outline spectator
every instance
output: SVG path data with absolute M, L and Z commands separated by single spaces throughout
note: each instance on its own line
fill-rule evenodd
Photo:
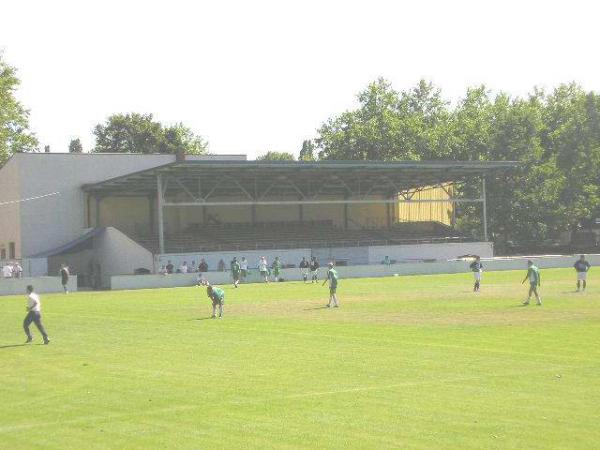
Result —
M 202 272 L 201 273 L 209 271 L 208 270 L 208 265 L 205 260 L 206 259 L 201 259 L 201 261 L 198 267 L 198 272 Z
M 391 261 L 389 257 L 390 256 L 385 256 L 384 261 L 383 259 L 382 264 L 387 266 L 391 265 Z
M 197 272 L 197 269 L 195 261 L 193 260 L 190 266 L 188 271 L 189 273 L 193 273 Z
M 187 261 L 184 261 L 182 265 L 179 268 L 178 272 L 183 274 L 187 274 L 189 269 L 187 263 Z
M 13 276 L 16 278 L 22 278 L 23 274 L 23 269 L 19 262 L 15 262 L 13 266 Z
M 158 274 L 162 275 L 166 275 L 168 273 L 165 265 L 162 265 L 158 272 Z
M 223 259 L 220 259 L 220 260 L 218 264 L 218 271 L 223 272 L 225 271 L 225 263 Z
M 248 262 L 245 257 L 242 257 L 241 260 L 240 264 L 241 272 L 241 280 L 244 282 L 248 274 Z
M 174 267 L 170 260 L 168 260 L 168 262 L 166 266 L 166 269 L 168 274 L 172 274 L 174 269 Z
M 260 275 L 264 282 L 268 283 L 269 281 L 268 276 L 269 278 L 269 272 L 267 260 L 265 256 L 261 256 L 259 260 L 259 269 Z
M 12 278 L 13 274 L 13 268 L 11 264 L 9 263 L 7 263 L 3 268 L 2 270 L 3 278 Z

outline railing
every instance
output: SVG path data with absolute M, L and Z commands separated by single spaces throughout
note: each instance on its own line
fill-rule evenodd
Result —
M 178 244 L 166 244 L 166 253 L 173 253 L 205 252 L 224 251 L 263 250 L 306 248 L 356 247 L 371 246 L 408 245 L 446 243 L 473 242 L 473 239 L 461 237 L 419 237 L 421 238 L 399 239 L 369 239 L 325 240 L 308 240 L 276 241 L 270 240 L 262 241 L 217 243 L 208 245 L 206 244 L 200 244 L 196 245 L 192 242 L 188 245 Z

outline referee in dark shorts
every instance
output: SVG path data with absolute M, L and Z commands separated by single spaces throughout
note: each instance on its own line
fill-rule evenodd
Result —
M 28 301 L 27 309 L 28 313 L 24 320 L 23 325 L 24 330 L 27 336 L 26 344 L 32 342 L 33 338 L 28 326 L 33 322 L 36 326 L 43 337 L 43 342 L 46 346 L 50 341 L 41 320 L 41 303 L 39 295 L 35 293 L 32 285 L 28 285 L 26 289 Z

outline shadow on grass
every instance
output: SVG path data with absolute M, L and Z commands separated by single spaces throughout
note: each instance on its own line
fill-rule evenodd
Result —
M 327 309 L 327 306 L 319 306 L 315 307 L 309 308 L 305 308 L 302 310 L 307 311 L 314 310 Z
M 22 344 L 15 344 L 0 346 L 0 349 L 13 348 L 17 347 L 21 347 L 37 345 L 45 345 L 40 343 L 35 344 L 31 343 L 24 343 Z
M 198 321 L 209 320 L 213 318 L 210 316 L 207 317 L 197 318 L 190 319 L 190 321 Z

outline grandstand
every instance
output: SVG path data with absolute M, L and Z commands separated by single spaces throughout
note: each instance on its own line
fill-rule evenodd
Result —
M 468 242 L 473 240 L 457 233 L 450 227 L 438 222 L 419 222 L 397 223 L 388 229 L 375 228 L 343 229 L 335 226 L 331 220 L 318 220 L 316 221 L 307 221 L 240 223 L 194 224 L 181 233 L 165 234 L 165 253 L 171 253 L 258 250 L 286 249 L 299 248 L 380 246 L 427 243 Z M 158 236 L 138 235 L 133 238 L 156 255 L 160 250 Z
M 60 261 L 66 260 L 83 276 L 95 266 L 105 279 L 113 275 L 130 274 L 140 267 L 155 272 L 158 261 L 168 257 L 174 260 L 217 259 L 220 252 L 265 252 L 297 264 L 298 248 L 306 255 L 342 259 L 349 264 L 374 264 L 383 252 L 395 260 L 449 258 L 475 252 L 492 257 L 492 248 L 487 236 L 485 176 L 496 176 L 514 167 L 512 162 L 409 162 L 347 161 L 291 162 L 247 161 L 244 155 L 177 158 L 173 155 L 96 154 L 19 154 L 12 157 L 0 171 L 0 204 L 8 205 L 0 216 L 0 246 L 14 249 L 10 258 L 35 260 L 38 272 L 54 273 Z M 455 206 L 464 203 L 480 204 L 483 225 L 480 236 L 464 236 L 453 229 Z M 481 186 L 476 198 L 455 197 L 453 187 L 460 182 Z M 37 184 L 25 182 L 35 177 Z M 256 253 L 246 253 L 251 261 Z

